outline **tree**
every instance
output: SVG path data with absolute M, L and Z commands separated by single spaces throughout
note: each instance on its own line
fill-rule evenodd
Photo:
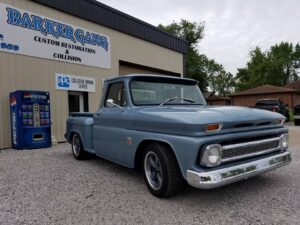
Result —
M 167 32 L 184 39 L 188 42 L 188 48 L 194 52 L 198 52 L 196 48 L 200 40 L 202 40 L 204 36 L 204 32 L 205 26 L 203 22 L 198 23 L 194 22 L 190 22 L 186 20 L 182 19 L 181 19 L 179 23 L 173 22 L 170 24 L 165 26 L 161 24 L 158 25 L 158 29 L 159 28 Z
M 292 43 L 282 42 L 280 44 L 276 44 L 266 51 L 262 51 L 259 47 L 257 47 L 249 53 L 250 59 L 245 68 L 239 68 L 236 77 L 237 81 L 236 88 L 239 91 L 263 85 L 268 84 L 272 85 L 281 86 L 285 85 L 292 81 L 299 79 L 300 57 L 300 48 L 299 44 L 293 45 Z
M 188 52 L 186 60 L 186 72 L 188 76 L 199 81 L 199 86 L 201 90 L 206 91 L 208 84 L 207 75 L 204 68 L 207 60 L 206 56 L 202 54 L 199 54 L 197 47 L 198 43 L 203 39 L 204 35 L 204 31 L 205 27 L 203 22 L 198 23 L 194 22 L 190 22 L 186 20 L 182 19 L 178 23 L 174 22 L 170 24 L 165 26 L 161 24 L 158 25 L 159 28 L 167 32 L 184 39 L 188 42 Z
M 212 90 L 219 95 L 224 96 L 228 96 L 234 92 L 235 80 L 232 74 L 223 70 L 217 74 L 217 75 L 212 78 L 211 87 Z
M 299 71 L 298 70 L 300 66 L 300 47 L 297 43 L 295 47 L 294 47 L 292 43 L 283 42 L 281 43 L 271 47 L 270 51 L 268 53 L 268 57 L 270 61 L 270 65 L 272 65 L 271 69 L 272 71 L 277 77 L 276 81 L 277 81 L 279 85 L 284 85 L 290 82 L 291 81 L 297 80 L 298 78 Z
M 218 64 L 213 60 L 208 59 L 207 55 L 200 54 L 197 48 L 199 42 L 203 39 L 204 35 L 205 24 L 202 22 L 198 23 L 194 22 L 190 22 L 186 20 L 182 19 L 178 23 L 174 22 L 170 24 L 165 26 L 160 23 L 158 27 L 163 30 L 188 41 L 188 54 L 186 60 L 186 71 L 188 76 L 199 81 L 199 86 L 202 91 L 206 91 L 209 85 L 211 87 L 210 81 L 212 80 L 211 77 L 216 76 L 217 73 L 224 70 L 222 65 Z

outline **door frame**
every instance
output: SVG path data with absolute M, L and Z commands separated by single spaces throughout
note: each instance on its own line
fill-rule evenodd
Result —
M 84 112 L 84 99 L 83 92 L 77 91 L 68 91 L 68 96 L 71 95 L 79 96 L 79 112 Z M 69 102 L 68 103 L 69 105 Z

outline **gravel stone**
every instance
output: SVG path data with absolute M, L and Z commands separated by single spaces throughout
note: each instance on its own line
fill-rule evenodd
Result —
M 149 193 L 144 182 L 141 172 L 125 168 L 100 158 L 93 158 L 83 161 L 75 161 L 68 143 L 59 144 L 51 148 L 21 151 L 9 149 L 0 151 L 0 224 L 8 225 L 35 224 L 115 224 L 151 224 L 156 225 L 203 224 L 281 224 L 299 224 L 300 218 L 300 155 L 298 142 L 290 148 L 293 158 L 292 163 L 287 166 L 257 177 L 212 190 L 199 190 L 188 186 L 180 195 L 167 199 L 158 199 Z

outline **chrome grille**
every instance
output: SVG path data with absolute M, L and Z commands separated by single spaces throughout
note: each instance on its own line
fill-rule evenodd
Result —
M 271 138 L 262 140 L 243 143 L 223 146 L 222 153 L 222 161 L 220 162 L 224 162 L 245 158 L 255 156 L 272 152 L 280 149 L 280 137 L 275 137 L 277 138 Z

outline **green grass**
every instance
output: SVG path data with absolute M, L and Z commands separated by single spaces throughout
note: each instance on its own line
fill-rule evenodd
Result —
M 293 122 L 294 120 L 293 114 L 293 110 L 289 110 L 290 120 L 290 122 Z

